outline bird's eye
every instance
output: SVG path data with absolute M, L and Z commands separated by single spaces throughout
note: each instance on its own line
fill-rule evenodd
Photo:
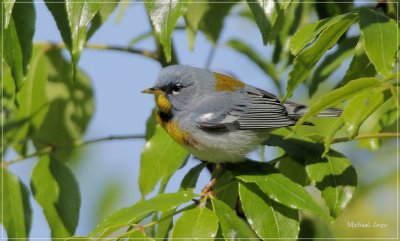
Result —
M 176 84 L 172 86 L 172 93 L 174 94 L 178 94 L 178 93 L 182 88 L 183 87 L 179 84 Z

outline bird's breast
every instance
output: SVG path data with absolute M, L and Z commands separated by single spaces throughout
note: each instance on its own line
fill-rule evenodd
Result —
M 188 132 L 183 130 L 180 128 L 178 123 L 174 120 L 173 119 L 171 114 L 167 114 L 163 112 L 162 113 L 160 109 L 157 112 L 156 119 L 157 121 L 167 132 L 178 144 L 185 146 L 191 147 L 195 147 L 198 143 L 191 136 Z

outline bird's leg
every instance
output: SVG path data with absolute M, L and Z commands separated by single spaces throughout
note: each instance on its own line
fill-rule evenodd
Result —
M 221 177 L 224 172 L 224 169 L 222 164 L 219 163 L 215 164 L 213 169 L 212 172 L 211 176 L 211 180 L 202 190 L 202 196 L 208 196 L 212 190 L 213 184 L 214 186 L 217 181 L 219 177 Z

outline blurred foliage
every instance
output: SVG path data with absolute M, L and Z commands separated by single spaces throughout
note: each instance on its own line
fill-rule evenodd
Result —
M 369 208 L 366 203 L 350 205 L 360 179 L 349 157 L 331 148 L 331 144 L 359 140 L 359 147 L 379 151 L 384 137 L 398 137 L 398 87 L 395 70 L 398 63 L 398 34 L 397 15 L 393 4 L 382 1 L 376 6 L 364 7 L 350 3 L 319 2 L 315 3 L 283 2 L 269 0 L 240 2 L 236 1 L 216 2 L 172 1 L 168 2 L 156 0 L 144 3 L 151 26 L 149 32 L 134 38 L 123 47 L 103 46 L 97 49 L 125 51 L 154 59 L 162 66 L 178 63 L 172 38 L 180 19 L 184 19 L 190 50 L 194 47 L 196 35 L 201 32 L 208 37 L 210 44 L 217 48 L 226 18 L 232 15 L 231 9 L 239 9 L 237 16 L 248 20 L 260 30 L 259 45 L 270 45 L 273 56 L 269 58 L 238 38 L 228 40 L 225 45 L 245 56 L 271 79 L 284 102 L 301 85 L 305 86 L 312 100 L 309 112 L 304 115 L 292 130 L 282 129 L 274 131 L 264 144 L 280 148 L 282 156 L 267 162 L 248 161 L 243 163 L 224 165 L 225 171 L 211 193 L 194 193 L 200 173 L 214 168 L 203 162 L 189 170 L 176 193 L 164 193 L 165 187 L 175 172 L 186 164 L 189 153 L 171 139 L 154 119 L 154 111 L 147 121 L 144 146 L 141 156 L 139 183 L 142 199 L 138 203 L 120 210 L 105 218 L 86 238 L 138 239 L 199 238 L 232 240 L 236 238 L 259 238 L 265 240 L 306 238 L 331 238 L 347 225 L 337 226 L 328 223 L 337 218 L 339 223 L 345 223 L 342 214 L 351 220 L 351 212 L 363 212 Z M 54 239 L 73 237 L 79 219 L 80 199 L 79 184 L 65 163 L 78 147 L 104 139 L 85 142 L 81 140 L 94 112 L 93 88 L 89 77 L 78 66 L 78 61 L 87 41 L 104 23 L 116 8 L 120 7 L 118 19 L 125 14 L 128 3 L 96 1 L 79 2 L 68 0 L 59 2 L 45 1 L 62 37 L 63 44 L 37 44 L 32 42 L 35 29 L 35 3 L 15 1 L 2 1 L 2 111 L 3 123 L 2 156 L 11 148 L 19 154 L 19 158 L 2 163 L 2 224 L 9 238 L 28 239 L 31 223 L 31 195 L 42 208 Z M 33 156 L 41 156 L 32 171 L 30 190 L 7 167 Z M 324 120 L 316 120 L 313 132 L 305 130 L 300 126 L 322 110 L 336 106 L 343 107 L 343 113 L 334 123 L 322 124 Z M 99 217 L 107 213 L 115 195 L 114 188 L 110 188 L 99 202 Z M 346 61 L 350 63 L 337 85 L 328 89 L 321 88 Z M 131 47 L 137 42 L 148 38 L 153 38 L 157 48 L 154 52 Z M 382 181 L 378 179 L 376 183 L 360 186 L 358 195 L 369 192 Z M 159 191 L 153 198 L 146 198 L 159 184 Z M 62 48 L 69 50 L 70 60 L 62 56 Z M 29 144 L 33 144 L 35 153 L 27 153 Z

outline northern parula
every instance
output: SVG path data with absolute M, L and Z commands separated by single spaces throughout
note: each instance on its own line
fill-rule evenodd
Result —
M 143 93 L 154 94 L 157 107 L 157 121 L 169 134 L 175 141 L 183 146 L 197 158 L 204 161 L 218 163 L 243 161 L 248 153 L 253 150 L 268 137 L 269 132 L 274 129 L 293 125 L 309 109 L 305 105 L 289 102 L 282 104 L 276 96 L 263 90 L 244 83 L 230 76 L 184 65 L 172 65 L 161 70 L 154 86 L 141 92 Z M 334 108 L 330 108 L 316 115 L 322 117 L 336 117 L 340 115 L 341 110 Z

